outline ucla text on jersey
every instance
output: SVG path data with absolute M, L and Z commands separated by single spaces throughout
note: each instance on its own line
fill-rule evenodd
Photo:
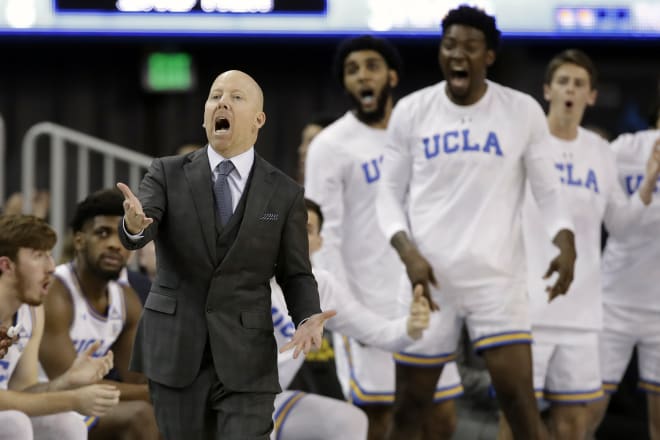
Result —
M 556 163 L 555 166 L 560 172 L 560 179 L 561 183 L 570 186 L 584 187 L 590 189 L 596 193 L 599 193 L 597 178 L 595 173 L 592 169 L 588 169 L 584 180 L 578 176 L 576 176 L 573 163 L 568 162 L 566 163 Z
M 289 318 L 289 317 L 276 307 L 273 306 L 271 310 L 273 324 L 276 331 L 280 332 L 283 336 L 287 338 L 291 338 L 295 332 L 295 327 L 293 323 Z
M 631 195 L 638 190 L 643 180 L 644 176 L 645 175 L 639 174 L 635 175 L 628 175 L 624 176 L 625 184 L 626 189 L 629 195 Z M 658 193 L 660 186 L 660 179 L 659 177 L 655 188 L 654 193 Z
M 73 342 L 74 348 L 77 353 L 82 353 L 86 350 L 94 343 L 98 341 L 100 342 L 100 347 L 93 355 L 93 357 L 101 357 L 105 355 L 105 352 L 103 352 L 102 348 L 104 345 L 104 339 L 98 340 L 94 338 L 88 339 L 74 339 Z
M 441 149 L 446 154 L 453 154 L 461 152 L 481 152 L 498 156 L 503 156 L 499 141 L 497 136 L 494 132 L 490 131 L 482 145 L 470 139 L 470 129 L 464 129 L 460 131 L 456 130 L 435 134 L 430 137 L 426 137 L 422 139 L 426 158 L 430 159 L 439 155 Z

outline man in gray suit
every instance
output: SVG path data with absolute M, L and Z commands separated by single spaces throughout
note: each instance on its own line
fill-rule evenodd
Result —
M 316 283 L 311 272 L 306 231 L 306 213 L 302 188 L 256 154 L 253 149 L 258 132 L 265 122 L 262 90 L 251 77 L 241 71 L 229 71 L 217 76 L 205 104 L 204 125 L 209 143 L 207 147 L 186 155 L 155 159 L 140 186 L 137 198 L 125 184 L 117 183 L 125 198 L 120 237 L 126 248 L 137 249 L 153 239 L 156 246 L 158 269 L 138 328 L 131 367 L 147 376 L 159 427 L 166 439 L 268 439 L 272 426 L 273 400 L 278 391 L 277 356 L 271 314 L 269 279 L 274 275 L 283 289 L 288 307 L 297 329 L 291 343 L 295 355 L 320 345 L 324 321 L 334 315 L 333 311 L 321 313 Z

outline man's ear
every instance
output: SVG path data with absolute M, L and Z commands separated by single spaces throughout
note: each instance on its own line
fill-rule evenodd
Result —
M 399 81 L 399 77 L 397 71 L 391 69 L 388 71 L 389 83 L 390 88 L 394 88 L 398 85 Z
M 491 49 L 488 49 L 486 53 L 486 63 L 489 67 L 495 62 L 496 56 L 495 51 Z
M 550 100 L 550 87 L 548 84 L 544 84 L 543 87 L 543 94 L 544 98 L 548 103 Z
M 81 232 L 83 231 L 79 231 L 74 233 L 72 238 L 73 248 L 75 252 L 79 252 L 84 246 L 85 242 L 85 238 L 83 233 Z
M 0 272 L 3 273 L 11 271 L 13 268 L 13 262 L 10 258 L 6 256 L 2 256 L 1 258 L 0 256 Z
M 257 113 L 255 121 L 258 129 L 259 128 L 260 129 L 265 124 L 266 120 L 266 114 L 262 111 Z
M 596 89 L 592 89 L 589 93 L 589 95 L 587 101 L 587 105 L 590 106 L 594 106 L 596 102 L 598 94 L 598 92 Z

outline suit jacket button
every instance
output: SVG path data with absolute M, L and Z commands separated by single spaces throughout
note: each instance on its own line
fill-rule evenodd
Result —
M 211 308 L 210 306 L 206 308 L 206 312 L 209 313 L 211 313 L 213 309 L 212 310 L 212 306 Z

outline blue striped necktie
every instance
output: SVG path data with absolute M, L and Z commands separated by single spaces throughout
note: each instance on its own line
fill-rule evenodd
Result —
M 229 160 L 223 160 L 216 168 L 216 178 L 213 187 L 217 212 L 222 226 L 225 226 L 229 220 L 233 212 L 232 203 L 232 198 L 228 180 L 228 176 L 234 169 L 233 163 Z

